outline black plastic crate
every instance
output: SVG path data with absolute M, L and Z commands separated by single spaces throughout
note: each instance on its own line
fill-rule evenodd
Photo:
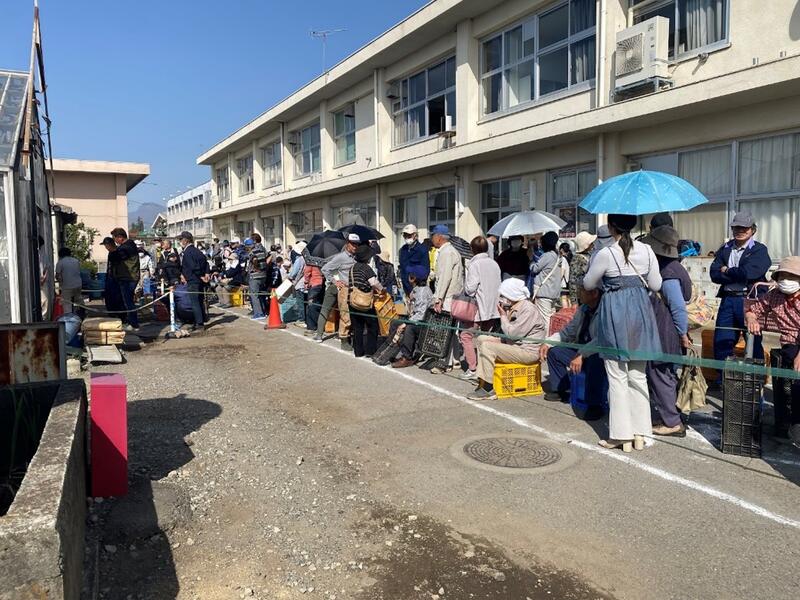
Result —
M 425 319 L 425 325 L 422 325 L 423 331 L 417 343 L 416 350 L 424 355 L 441 358 L 446 357 L 449 352 L 454 330 L 454 326 L 455 322 L 450 313 L 445 312 L 437 313 L 433 309 L 429 309 L 426 314 Z
M 775 435 L 779 437 L 788 438 L 788 429 L 791 424 L 791 387 L 795 380 L 773 376 L 773 395 L 775 430 Z M 773 368 L 785 368 L 792 369 L 794 365 L 782 365 L 780 349 L 774 349 L 770 351 L 770 363 Z
M 723 416 L 721 444 L 722 453 L 754 457 L 761 457 L 761 426 L 763 375 L 739 372 L 726 369 L 723 374 Z M 739 359 L 731 356 L 728 361 L 760 366 L 764 365 L 764 360 L 748 359 Z

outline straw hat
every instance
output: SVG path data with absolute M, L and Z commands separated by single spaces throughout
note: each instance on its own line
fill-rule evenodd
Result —
M 789 274 L 800 277 L 800 256 L 790 256 L 782 259 L 779 264 L 778 268 L 773 272 L 772 277 L 773 281 L 777 279 L 777 275 L 781 273 Z
M 574 239 L 575 244 L 576 252 L 581 253 L 586 251 L 597 238 L 597 235 L 592 234 L 586 231 L 580 231 Z

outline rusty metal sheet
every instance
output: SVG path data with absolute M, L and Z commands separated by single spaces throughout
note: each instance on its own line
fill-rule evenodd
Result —
M 33 324 L 22 324 L 0 325 L 0 385 L 41 382 L 66 378 L 66 357 L 63 325 L 58 323 L 35 323 Z

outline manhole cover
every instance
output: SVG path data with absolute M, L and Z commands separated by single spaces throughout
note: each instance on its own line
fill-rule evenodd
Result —
M 482 463 L 493 466 L 520 469 L 535 468 L 549 466 L 561 460 L 562 454 L 559 449 L 538 442 L 529 438 L 504 437 L 506 438 L 486 438 L 469 441 L 463 448 L 464 453 L 471 458 Z

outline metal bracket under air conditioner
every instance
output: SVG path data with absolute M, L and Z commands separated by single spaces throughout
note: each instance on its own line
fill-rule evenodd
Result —
M 675 85 L 671 78 L 657 77 L 653 77 L 648 79 L 616 88 L 614 91 L 614 101 L 622 101 L 637 97 L 651 93 L 656 93 L 662 90 L 671 88 Z

